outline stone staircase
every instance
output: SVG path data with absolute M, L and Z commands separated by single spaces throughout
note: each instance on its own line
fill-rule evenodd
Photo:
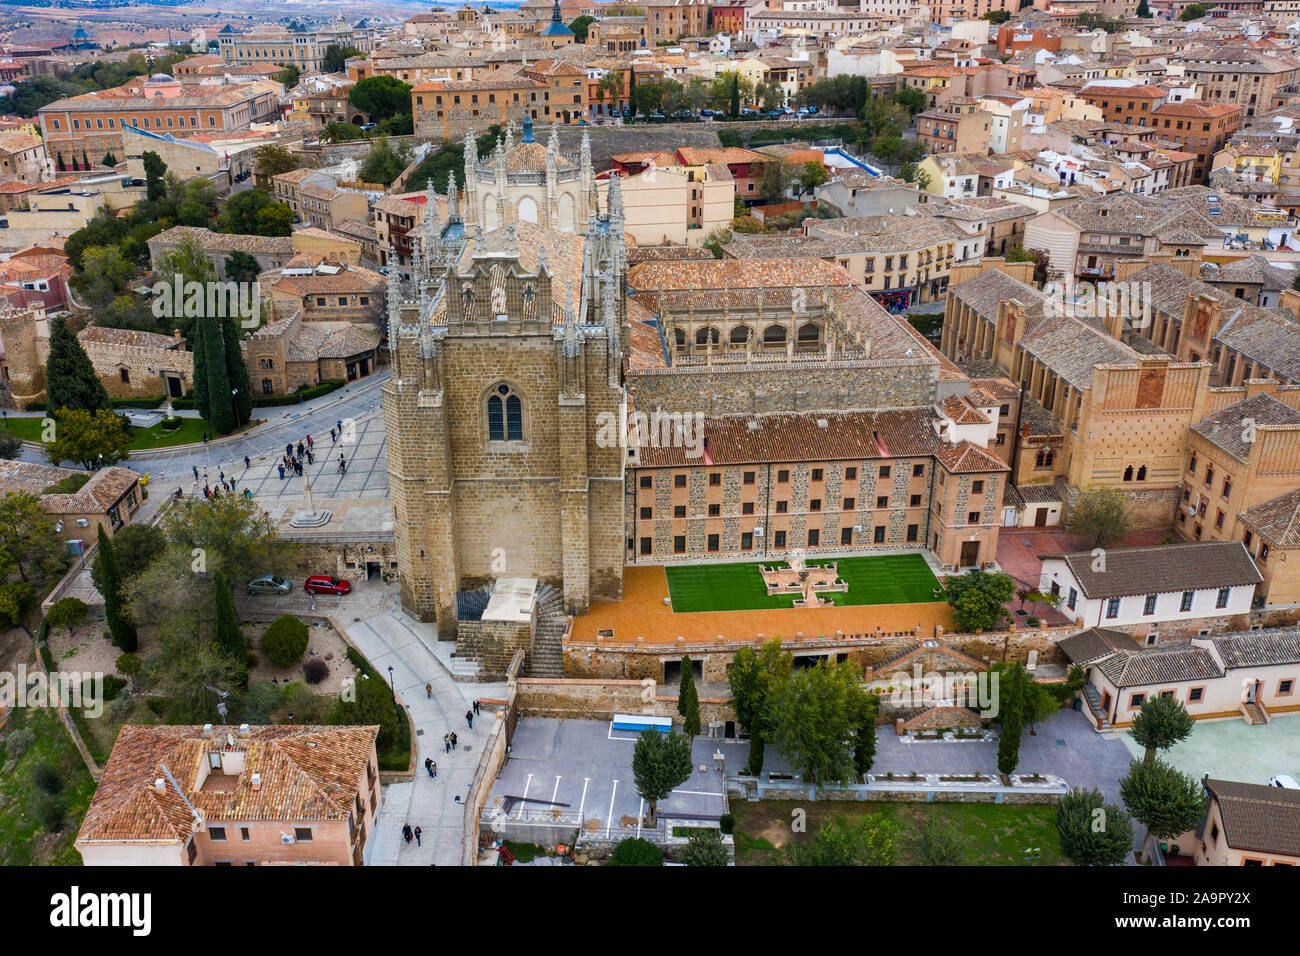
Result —
M 1099 693 L 1093 684 L 1087 683 L 1083 689 L 1085 699 L 1091 711 L 1097 719 L 1099 731 L 1104 732 L 1109 730 L 1110 726 L 1106 712 L 1102 705 Z
M 1269 723 L 1270 716 L 1265 708 L 1257 702 L 1243 702 L 1241 705 L 1241 710 L 1244 720 L 1251 725 L 1261 725 Z
M 537 621 L 532 642 L 532 651 L 527 662 L 527 676 L 541 678 L 563 678 L 562 641 L 567 625 L 562 592 L 551 586 L 543 585 L 537 591 Z

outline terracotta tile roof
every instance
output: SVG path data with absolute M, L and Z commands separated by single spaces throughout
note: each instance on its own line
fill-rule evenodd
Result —
M 1249 460 L 1252 444 L 1244 439 L 1250 430 L 1247 426 L 1248 421 L 1255 426 L 1268 425 L 1300 425 L 1300 412 L 1269 395 L 1261 393 L 1228 406 L 1191 425 L 1192 430 L 1242 462 Z
M 725 417 L 707 420 L 704 426 L 704 451 L 716 465 L 735 464 L 924 457 L 931 455 L 938 441 L 929 423 L 933 416 L 927 408 L 876 412 L 812 413 Z M 643 467 L 676 467 L 701 464 L 700 458 L 687 458 L 684 446 L 668 447 L 656 443 L 641 445 L 641 459 Z
M 1216 104 L 1210 104 L 1197 100 L 1186 100 L 1179 103 L 1165 103 L 1151 111 L 1153 116 L 1165 116 L 1211 118 L 1216 118 L 1242 112 L 1239 106 L 1220 103 Z
M 1225 673 L 1209 650 L 1199 645 L 1189 644 L 1118 652 L 1094 665 L 1118 688 L 1190 681 L 1199 681 L 1222 677 Z
M 686 260 L 641 262 L 628 270 L 628 283 L 637 293 L 673 290 L 784 288 L 800 288 L 853 285 L 853 280 L 845 270 L 816 258 L 773 258 L 762 260 Z
M 970 442 L 963 441 L 954 445 L 940 441 L 935 450 L 935 456 L 943 465 L 948 472 L 952 474 L 1010 472 L 1010 467 L 997 458 Z
M 1227 845 L 1235 850 L 1300 857 L 1300 791 L 1265 785 L 1206 778 L 1202 783 L 1218 807 L 1223 826 L 1223 836 Z
M 120 732 L 81 827 L 77 842 L 157 841 L 184 844 L 193 831 L 194 821 L 186 800 L 202 813 L 207 823 L 271 821 L 298 822 L 345 820 L 354 808 L 358 782 L 362 780 L 373 755 L 378 726 L 258 726 L 236 744 L 245 752 L 245 769 L 235 784 L 215 790 L 201 787 L 209 748 L 221 749 L 225 734 L 235 728 L 219 728 L 216 743 L 197 726 L 124 726 Z M 163 773 L 163 764 L 171 772 L 185 800 Z M 252 775 L 261 774 L 260 790 L 253 790 Z M 161 790 L 154 785 L 160 777 L 165 782 Z
M 84 343 L 95 343 L 165 350 L 183 348 L 183 343 L 173 337 L 144 331 L 92 326 L 88 326 L 77 333 L 78 340 Z
M 1241 521 L 1276 549 L 1300 548 L 1300 489 L 1296 489 L 1247 509 L 1237 515 Z
M 1286 665 L 1300 663 L 1300 629 L 1284 628 L 1233 633 L 1211 638 L 1211 641 L 1227 669 L 1262 666 Z
M 1118 651 L 1139 651 L 1140 646 L 1131 634 L 1119 630 L 1100 627 L 1093 627 L 1072 635 L 1057 642 L 1058 646 L 1072 664 L 1086 665 L 1105 658 Z
M 1262 581 L 1262 576 L 1240 541 L 1213 541 L 1140 547 L 1106 549 L 1104 571 L 1093 570 L 1096 559 L 1091 551 L 1044 556 L 1044 560 L 1058 558 L 1064 561 L 1086 598 L 1096 599 L 1213 588 L 1252 585 Z

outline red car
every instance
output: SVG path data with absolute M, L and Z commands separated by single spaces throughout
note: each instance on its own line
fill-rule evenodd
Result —
M 307 578 L 304 585 L 304 590 L 309 593 L 347 595 L 351 590 L 350 582 L 326 575 L 315 575 Z

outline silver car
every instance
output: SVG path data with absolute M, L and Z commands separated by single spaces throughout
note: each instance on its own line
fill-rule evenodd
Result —
M 277 575 L 263 575 L 251 580 L 248 585 L 248 593 L 252 595 L 273 594 L 289 594 L 293 586 L 291 582 Z

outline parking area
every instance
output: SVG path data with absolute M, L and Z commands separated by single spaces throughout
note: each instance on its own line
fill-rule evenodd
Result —
M 580 815 L 588 831 L 600 836 L 637 836 L 642 830 L 649 810 L 638 794 L 632 772 L 632 758 L 636 734 L 612 730 L 610 722 L 532 718 L 520 720 L 512 743 L 510 757 L 493 787 L 486 806 L 507 811 L 512 818 L 533 810 L 556 809 Z M 712 762 L 715 751 L 723 751 L 728 769 L 733 772 L 748 759 L 748 743 L 697 737 L 693 746 L 692 776 L 659 805 L 659 813 L 686 818 L 716 819 L 722 812 L 723 778 Z
M 1269 724 L 1252 726 L 1239 719 L 1197 722 L 1190 737 L 1161 755 L 1180 770 L 1199 779 L 1207 774 L 1213 778 L 1265 785 L 1272 776 L 1285 773 L 1300 780 L 1300 715 L 1274 716 Z M 1129 733 L 1122 733 L 1121 739 L 1132 755 L 1137 758 L 1143 753 Z

